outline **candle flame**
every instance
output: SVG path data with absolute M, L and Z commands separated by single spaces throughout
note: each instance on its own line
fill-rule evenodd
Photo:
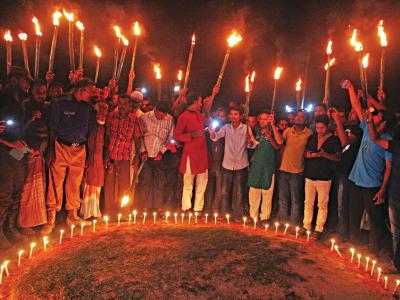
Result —
M 37 37 L 38 36 L 42 36 L 42 34 L 40 30 L 40 26 L 37 18 L 35 17 L 33 17 L 32 21 L 35 25 L 35 29 Z
M 356 52 L 362 51 L 363 50 L 363 46 L 361 42 L 357 40 L 357 29 L 354 29 L 353 32 L 351 40 L 350 38 L 350 43 L 354 48 Z
M 129 197 L 126 195 L 124 195 L 121 202 L 121 207 L 126 207 L 128 205 L 129 201 Z
M 59 11 L 55 11 L 57 12 L 53 13 L 53 25 L 55 26 L 59 26 L 59 20 L 62 16 L 62 15 Z
M 195 45 L 196 40 L 195 33 L 193 33 L 191 42 L 193 46 L 194 45 Z
M 121 31 L 119 27 L 118 26 L 114 26 L 113 28 L 117 37 L 117 38 L 121 38 Z
M 242 36 L 235 31 L 229 36 L 229 38 L 227 40 L 228 46 L 232 48 L 233 47 L 242 40 Z
M 20 40 L 25 41 L 27 40 L 27 34 L 25 33 L 19 33 L 18 36 Z
M 183 77 L 183 72 L 184 71 L 180 70 L 179 69 L 177 77 L 178 81 L 181 81 Z
M 300 77 L 296 83 L 296 91 L 301 91 L 301 87 L 302 81 Z
M 367 68 L 369 63 L 369 53 L 367 53 L 362 59 L 362 64 L 364 68 Z
M 380 20 L 378 27 L 378 35 L 380 38 L 380 42 L 382 47 L 386 47 L 388 44 L 386 33 L 384 32 L 383 21 L 384 20 Z
M 9 30 L 7 31 L 6 31 L 4 35 L 4 39 L 9 42 L 12 42 L 13 39 L 12 38 L 10 30 Z
M 328 70 L 328 66 L 329 67 L 333 66 L 336 62 L 336 60 L 337 59 L 333 58 L 329 60 L 329 63 L 326 63 L 324 68 L 326 69 L 324 70 Z
M 85 28 L 82 22 L 78 21 L 76 23 L 76 27 L 81 31 L 85 29 Z
M 63 10 L 63 14 L 67 19 L 69 22 L 73 22 L 74 20 L 74 15 L 71 11 L 71 13 L 68 13 L 64 8 Z
M 332 53 L 332 41 L 330 40 L 329 39 L 326 51 L 327 55 L 333 54 Z
M 140 36 L 141 34 L 141 32 L 140 27 L 138 22 L 136 21 L 134 24 L 134 35 L 136 36 Z
M 156 75 L 156 79 L 159 80 L 162 78 L 161 73 L 160 65 L 159 64 L 155 64 L 153 68 L 154 71 Z
M 245 83 L 245 92 L 248 93 L 250 92 L 249 79 L 250 75 L 249 74 L 246 76 Z
M 283 68 L 281 67 L 277 67 L 274 74 L 274 78 L 275 80 L 279 80 L 280 78 L 281 72 L 282 74 Z
M 251 83 L 254 83 L 256 73 L 254 72 L 256 71 L 253 71 L 250 78 Z
M 129 41 L 123 36 L 121 36 L 124 46 L 128 47 L 127 46 L 129 45 Z
M 99 58 L 101 58 L 102 55 L 100 49 L 96 46 L 94 47 L 95 55 Z

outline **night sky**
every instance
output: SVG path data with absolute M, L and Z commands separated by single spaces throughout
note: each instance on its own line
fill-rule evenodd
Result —
M 369 87 L 371 94 L 375 95 L 378 79 L 380 47 L 376 27 L 380 18 L 384 19 L 389 42 L 387 51 L 385 82 L 389 105 L 398 109 L 400 86 L 397 82 L 400 67 L 399 36 L 395 29 L 400 28 L 400 1 L 390 0 L 372 1 L 319 1 L 315 0 L 247 1 L 166 0 L 108 1 L 93 0 L 64 2 L 52 1 L 3 1 L 0 13 L 0 28 L 4 31 L 10 27 L 14 38 L 13 55 L 14 64 L 23 65 L 20 43 L 17 34 L 22 31 L 27 32 L 31 69 L 33 71 L 34 51 L 34 27 L 31 20 L 35 14 L 41 23 L 43 35 L 41 59 L 41 74 L 42 78 L 48 66 L 48 57 L 53 29 L 51 16 L 56 8 L 73 10 L 86 27 L 85 64 L 85 74 L 94 77 L 95 63 L 93 44 L 99 45 L 103 53 L 100 75 L 100 85 L 105 85 L 111 76 L 115 38 L 112 26 L 119 25 L 130 42 L 127 58 L 120 85 L 125 88 L 134 38 L 132 30 L 133 21 L 139 20 L 145 32 L 140 39 L 135 67 L 136 71 L 135 87 L 148 87 L 150 98 L 155 96 L 154 75 L 152 69 L 153 63 L 161 63 L 164 91 L 172 89 L 178 69 L 185 70 L 191 35 L 196 32 L 197 40 L 190 77 L 189 88 L 208 95 L 216 81 L 226 50 L 226 38 L 234 28 L 243 34 L 243 42 L 233 49 L 217 101 L 226 102 L 230 100 L 242 101 L 245 75 L 249 71 L 255 69 L 257 74 L 253 92 L 252 109 L 269 108 L 272 95 L 274 69 L 279 62 L 284 68 L 278 91 L 277 105 L 295 104 L 294 86 L 298 76 L 304 74 L 307 57 L 310 57 L 308 84 L 306 92 L 306 103 L 318 102 L 323 98 L 325 75 L 323 67 L 326 61 L 325 50 L 328 38 L 333 39 L 333 55 L 338 63 L 332 68 L 331 87 L 331 97 L 334 105 L 347 107 L 347 96 L 339 87 L 339 81 L 348 77 L 359 87 L 359 78 L 356 54 L 348 42 L 353 27 L 361 30 L 361 40 L 366 51 L 370 52 L 370 66 L 368 70 Z M 62 18 L 56 54 L 55 72 L 57 81 L 66 81 L 69 67 L 67 40 L 68 23 Z M 5 75 L 5 49 L 4 42 L 0 53 L 1 75 Z M 78 61 L 79 33 L 75 32 L 76 61 Z

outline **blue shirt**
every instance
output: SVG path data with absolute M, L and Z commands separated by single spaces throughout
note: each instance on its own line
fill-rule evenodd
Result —
M 356 160 L 349 176 L 349 179 L 354 182 L 357 186 L 367 188 L 376 188 L 382 185 L 385 169 L 386 161 L 392 161 L 392 156 L 390 152 L 384 150 L 384 149 L 371 141 L 368 125 L 365 120 L 361 120 L 360 127 L 363 131 L 363 134 L 359 151 L 358 152 Z M 392 138 L 387 134 L 382 134 L 382 138 L 390 140 Z
M 400 147 L 400 143 L 397 141 L 391 141 L 390 143 L 389 150 L 392 154 L 393 155 L 392 168 L 389 187 L 389 194 L 392 199 L 400 199 Z
M 87 142 L 88 137 L 91 132 L 96 129 L 96 116 L 93 107 L 88 103 L 78 101 L 74 98 L 70 99 L 61 99 L 54 103 L 52 107 L 50 124 L 55 133 L 56 138 L 58 138 L 66 142 L 83 144 Z

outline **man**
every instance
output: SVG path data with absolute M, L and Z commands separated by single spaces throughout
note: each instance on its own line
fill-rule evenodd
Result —
M 304 151 L 308 138 L 312 135 L 312 131 L 306 127 L 307 116 L 304 111 L 299 111 L 296 115 L 293 126 L 288 128 L 281 134 L 274 121 L 271 124 L 273 129 L 274 135 L 278 144 L 281 145 L 285 144 L 285 148 L 282 155 L 282 160 L 280 168 L 279 181 L 279 219 L 284 222 L 288 221 L 290 215 L 290 220 L 293 226 L 301 225 L 301 208 L 303 184 L 304 158 Z M 290 214 L 289 213 L 289 206 L 291 207 Z
M 249 115 L 247 119 L 247 125 L 252 129 L 250 130 L 254 131 L 257 125 L 257 117 L 253 115 Z
M 145 113 L 140 119 L 140 124 L 142 129 L 143 139 L 141 147 L 141 155 L 142 161 L 145 161 L 139 179 L 140 184 L 139 189 L 141 195 L 139 198 L 143 207 L 147 210 L 151 210 L 161 212 L 163 207 L 166 196 L 165 190 L 166 188 L 167 166 L 165 162 L 164 155 L 172 143 L 174 143 L 173 139 L 174 121 L 172 116 L 168 113 L 170 110 L 170 103 L 167 101 L 158 101 L 155 110 Z
M 194 209 L 195 212 L 202 212 L 204 204 L 204 193 L 207 185 L 209 164 L 206 140 L 204 127 L 205 123 L 205 116 L 201 113 L 203 100 L 200 94 L 195 93 L 191 93 L 187 96 L 186 103 L 186 110 L 179 116 L 174 133 L 174 138 L 184 144 L 180 166 L 180 172 L 184 174 L 183 179 L 182 211 L 186 211 L 192 208 L 191 198 L 192 200 L 193 184 L 196 177 L 196 185 Z M 212 95 L 208 100 L 212 102 L 218 92 L 218 88 L 214 88 Z
M 8 77 L 8 87 L 1 93 L 0 110 L 0 207 L 0 249 L 4 250 L 11 247 L 11 243 L 25 241 L 24 236 L 19 233 L 17 229 L 17 221 L 20 202 L 20 198 L 23 187 L 25 176 L 25 161 L 23 157 L 27 151 L 26 143 L 23 139 L 23 131 L 24 127 L 23 116 L 23 112 L 21 103 L 26 92 L 29 88 L 28 74 L 23 68 L 13 67 Z M 19 156 L 14 154 L 22 154 Z
M 229 110 L 229 118 L 232 123 L 222 126 L 218 132 L 211 126 L 208 128 L 211 140 L 215 142 L 222 138 L 225 138 L 224 156 L 222 164 L 222 180 L 221 203 L 221 212 L 224 213 L 230 211 L 229 198 L 232 192 L 232 203 L 231 208 L 232 214 L 236 221 L 240 222 L 244 212 L 244 206 L 243 199 L 247 177 L 247 170 L 249 163 L 247 153 L 247 147 L 255 147 L 255 141 L 250 128 L 241 122 L 241 118 L 242 112 L 240 108 L 236 107 L 231 107 Z
M 315 118 L 316 129 L 317 133 L 309 137 L 306 146 L 305 159 L 305 196 L 304 213 L 303 228 L 307 231 L 311 231 L 311 227 L 313 219 L 315 197 L 317 194 L 318 202 L 318 212 L 314 234 L 315 239 L 321 239 L 323 232 L 325 223 L 327 219 L 328 213 L 329 192 L 330 192 L 332 178 L 334 174 L 334 162 L 340 161 L 340 153 L 341 147 L 339 139 L 328 131 L 329 119 L 326 115 L 320 115 Z
M 347 89 L 350 95 L 350 102 L 360 121 L 360 127 L 363 131 L 361 145 L 355 163 L 350 173 L 349 178 L 352 183 L 350 189 L 350 224 L 349 228 L 350 238 L 351 242 L 359 242 L 360 232 L 360 224 L 364 209 L 368 212 L 370 228 L 370 240 L 372 244 L 372 250 L 377 256 L 382 245 L 382 238 L 385 227 L 385 213 L 384 198 L 390 177 L 392 156 L 390 152 L 386 151 L 381 147 L 372 142 L 367 124 L 362 112 L 362 108 L 360 102 L 358 101 L 354 87 L 350 81 L 346 81 L 344 88 Z M 385 139 L 390 139 L 390 137 L 385 131 L 388 124 L 386 114 L 375 110 L 372 117 L 372 121 L 379 134 Z
M 63 94 L 63 86 L 61 83 L 57 82 L 53 82 L 49 87 L 48 92 L 48 102 L 51 104 L 55 102 L 59 99 L 60 99 Z
M 121 201 L 124 195 L 129 195 L 131 166 L 134 161 L 131 158 L 135 145 L 134 138 L 140 135 L 138 120 L 134 113 L 132 112 L 131 99 L 129 95 L 121 95 L 118 100 L 116 109 L 109 114 L 106 126 L 106 159 L 105 161 L 106 169 L 104 191 L 104 213 L 111 218 L 115 218 L 121 210 Z
M 271 116 L 267 113 L 261 113 L 259 121 L 260 129 L 256 130 L 255 138 L 258 143 L 250 166 L 248 182 L 249 190 L 250 217 L 254 220 L 258 220 L 259 216 L 263 226 L 269 224 L 271 215 L 273 192 L 274 194 L 274 186 L 276 167 L 275 163 L 276 151 L 279 147 L 276 142 L 273 136 L 270 128 L 271 124 Z M 259 213 L 260 209 L 260 203 L 261 205 L 261 213 Z
M 283 117 L 281 119 L 280 117 L 278 124 L 278 128 L 281 134 L 289 127 L 289 122 L 287 118 Z
M 85 221 L 78 217 L 77 213 L 81 205 L 80 188 L 85 167 L 86 153 L 86 144 L 91 133 L 95 131 L 96 127 L 96 117 L 94 109 L 89 103 L 93 92 L 94 84 L 88 79 L 81 79 L 75 85 L 71 98 L 63 98 L 53 104 L 50 119 L 50 134 L 47 161 L 49 168 L 49 187 L 46 201 L 47 211 L 47 224 L 42 228 L 41 233 L 45 235 L 49 234 L 55 227 L 56 212 L 61 210 L 63 198 L 63 186 L 65 180 L 65 187 L 67 218 L 65 223 L 69 226 L 71 225 L 90 224 L 90 222 Z

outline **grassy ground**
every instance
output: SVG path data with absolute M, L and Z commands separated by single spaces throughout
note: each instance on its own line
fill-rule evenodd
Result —
M 1 295 L 16 299 L 168 299 L 213 299 L 217 298 L 232 299 L 334 299 L 381 299 L 386 296 L 378 286 L 366 284 L 362 276 L 355 276 L 329 252 L 329 248 L 321 251 L 320 247 L 303 242 L 277 238 L 272 233 L 266 236 L 262 230 L 255 232 L 249 228 L 245 233 L 240 226 L 221 227 L 205 226 L 149 226 L 143 226 L 114 228 L 107 232 L 98 233 L 90 239 L 88 235 L 70 240 L 66 239 L 62 246 L 49 247 L 48 253 L 40 253 L 19 272 L 15 279 Z

